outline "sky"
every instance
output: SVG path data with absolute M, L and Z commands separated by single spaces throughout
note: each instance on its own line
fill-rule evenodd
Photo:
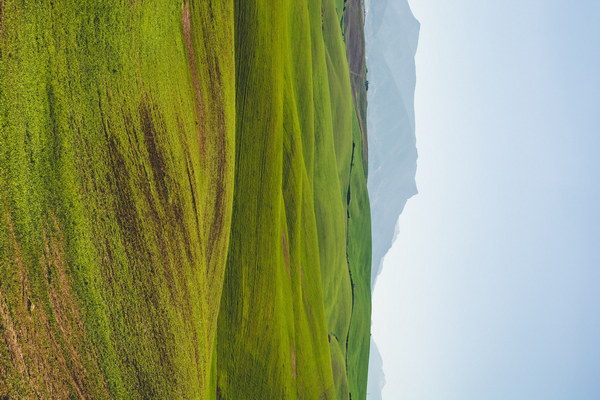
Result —
M 421 26 L 417 59 L 417 86 L 415 98 L 417 147 L 419 154 L 417 177 L 418 195 L 409 200 L 399 220 L 399 234 L 385 261 L 374 291 L 372 334 L 382 354 L 386 381 L 382 398 L 390 400 L 600 400 L 600 22 L 600 1 L 532 0 L 410 0 L 411 7 Z

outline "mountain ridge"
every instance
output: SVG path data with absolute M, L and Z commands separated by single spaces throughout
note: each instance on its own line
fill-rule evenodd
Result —
M 418 193 L 415 177 L 418 157 L 415 132 L 414 96 L 416 84 L 415 57 L 419 38 L 420 24 L 413 14 L 407 0 L 367 1 L 365 30 L 369 86 L 368 95 L 367 124 L 369 135 L 369 168 L 368 187 L 371 204 L 372 230 L 372 257 L 371 290 L 373 291 L 378 277 L 382 270 L 383 260 L 396 238 L 399 227 L 397 221 L 408 200 Z M 371 337 L 367 399 L 380 400 L 385 383 L 384 362 L 375 342 Z

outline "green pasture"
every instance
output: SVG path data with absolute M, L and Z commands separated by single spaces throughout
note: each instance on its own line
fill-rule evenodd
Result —
M 158 0 L 54 1 L 0 0 L 0 398 L 243 399 L 365 399 L 370 321 L 370 225 L 361 131 L 354 104 L 341 22 L 342 1 L 174 1 Z

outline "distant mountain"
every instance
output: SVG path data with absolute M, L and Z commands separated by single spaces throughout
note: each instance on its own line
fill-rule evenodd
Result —
M 371 338 L 371 347 L 369 365 L 369 377 L 367 389 L 367 398 L 370 400 L 382 400 L 381 392 L 386 382 L 385 379 L 385 375 L 383 371 L 383 360 L 376 344 Z M 371 371 L 375 372 L 372 375 Z
M 417 155 L 415 135 L 414 94 L 416 79 L 414 56 L 416 52 L 420 25 L 410 10 L 407 0 L 372 0 L 368 5 L 365 32 L 367 44 L 368 90 L 369 174 L 368 184 L 372 213 L 373 255 L 372 288 L 381 270 L 383 258 L 391 246 L 396 222 L 408 199 L 417 193 L 415 179 Z
M 368 104 L 367 115 L 369 145 L 368 149 L 369 171 L 368 187 L 370 196 L 372 224 L 372 290 L 382 267 L 382 261 L 395 239 L 397 221 L 408 199 L 417 193 L 415 178 L 417 161 L 417 154 L 415 133 L 414 94 L 416 82 L 415 61 L 420 25 L 413 15 L 407 0 L 367 0 L 365 30 L 367 53 Z M 371 341 L 367 399 L 380 400 L 385 380 L 381 355 L 375 343 Z

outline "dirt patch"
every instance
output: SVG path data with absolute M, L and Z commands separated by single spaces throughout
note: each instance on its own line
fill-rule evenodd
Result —
M 112 206 L 114 210 L 116 219 L 123 236 L 136 245 L 144 248 L 144 242 L 140 239 L 139 222 L 135 210 L 135 203 L 130 188 L 130 176 L 125 157 L 111 131 L 107 121 L 103 117 L 102 124 L 111 166 L 107 175 L 107 179 L 111 187 L 109 191 L 114 197 Z M 106 266 L 110 268 L 110 263 Z
M 187 136 L 185 128 L 180 118 L 178 118 L 178 130 L 180 139 L 183 145 L 182 148 L 184 152 L 185 156 L 185 162 L 187 178 L 188 178 L 189 192 L 191 196 L 194 217 L 196 224 L 196 229 L 199 230 L 200 225 L 199 216 L 198 209 L 199 211 L 198 202 L 195 195 L 197 194 L 196 173 L 191 156 L 189 147 L 187 144 Z
M 72 291 L 72 286 L 66 272 L 65 257 L 65 242 L 56 217 L 52 215 L 50 224 L 52 233 L 44 232 L 44 252 L 40 262 L 46 267 L 47 289 L 54 318 L 59 335 L 63 344 L 63 348 L 66 358 L 59 357 L 63 368 L 69 371 L 70 383 L 80 398 L 89 398 L 89 392 L 87 388 L 88 374 L 83 364 L 79 350 L 84 347 L 83 339 L 85 335 L 84 326 L 75 297 Z M 51 330 L 50 335 L 58 346 L 57 340 Z
M 29 281 L 26 269 L 24 265 L 21 249 L 17 240 L 12 219 L 9 213 L 6 211 L 4 215 L 6 224 L 9 230 L 9 236 L 11 245 L 13 252 L 13 260 L 17 268 L 17 275 L 21 284 L 20 303 L 23 307 L 26 305 L 29 298 L 31 298 Z
M 221 93 L 217 93 L 220 86 L 220 72 L 215 77 L 215 84 L 212 95 L 216 106 L 218 123 L 215 129 L 216 136 L 211 150 L 213 157 L 211 160 L 213 164 L 208 166 L 209 176 L 214 178 L 213 183 L 214 193 L 213 197 L 212 218 L 210 229 L 209 245 L 207 255 L 208 258 L 207 263 L 210 269 L 212 255 L 216 247 L 217 243 L 221 242 L 220 238 L 225 228 L 226 194 L 227 153 L 226 138 L 226 127 L 224 117 L 224 107 L 221 96 Z
M 289 249 L 286 235 L 283 229 L 282 230 L 281 234 L 282 238 L 282 242 L 284 255 L 284 260 L 287 272 L 289 277 L 291 277 L 290 258 Z
M 220 67 L 221 59 L 217 53 L 209 51 L 199 64 L 194 46 L 195 37 L 206 47 L 215 41 L 215 33 L 210 25 L 195 26 L 189 1 L 184 1 L 181 6 L 181 12 L 182 30 L 186 53 L 193 89 L 196 108 L 198 140 L 201 158 L 201 167 L 208 179 L 206 188 L 201 188 L 207 191 L 206 195 L 209 200 L 207 207 L 200 211 L 204 213 L 205 228 L 206 258 L 206 276 L 213 276 L 220 264 L 221 256 L 224 251 L 224 239 L 226 215 L 228 211 L 228 183 L 226 179 L 228 170 L 227 127 L 225 116 L 225 106 L 223 96 L 222 73 Z M 209 102 L 204 102 L 203 90 L 208 90 Z M 213 12 L 212 6 L 209 1 L 207 10 L 212 18 Z
M 291 365 L 293 378 L 296 379 L 297 377 L 297 371 L 296 358 L 295 349 L 293 345 L 291 345 L 290 352 Z
M 4 0 L 0 0 L 0 32 L 2 32 L 3 28 L 3 22 L 4 4 Z M 0 59 L 1 57 L 1 51 L 0 53 Z
M 0 320 L 4 338 L 6 344 L 13 361 L 13 364 L 20 376 L 26 376 L 27 370 L 23 355 L 23 350 L 18 340 L 16 329 L 11 316 L 9 312 L 5 296 L 0 288 Z
M 203 123 L 204 125 L 204 109 L 201 89 L 195 52 L 193 44 L 191 20 L 190 5 L 188 1 L 184 1 L 182 4 L 181 16 L 182 22 L 182 28 L 185 44 L 189 68 L 190 70 L 194 92 L 198 120 L 198 128 L 197 132 L 198 136 L 198 142 L 200 147 L 200 151 L 204 154 L 205 140 Z
M 15 368 L 20 375 L 25 376 L 27 370 L 23 354 L 23 350 L 19 342 L 15 325 L 9 311 L 7 301 L 0 287 L 0 317 L 4 331 L 4 336 L 8 349 L 11 354 Z M 9 213 L 5 211 L 4 215 L 6 226 L 8 227 L 10 240 L 13 251 L 13 259 L 16 265 L 21 286 L 21 304 L 24 305 L 30 296 L 29 283 L 25 269 L 23 264 L 23 260 L 20 247 L 17 241 L 13 223 Z
M 344 13 L 345 29 L 344 35 L 346 47 L 346 55 L 348 60 L 350 71 L 350 78 L 352 90 L 354 107 L 358 118 L 362 136 L 362 153 L 365 170 L 367 172 L 368 156 L 368 146 L 366 122 L 367 98 L 367 83 L 366 60 L 364 26 L 364 17 L 363 0 L 347 0 Z
M 224 171 L 221 169 L 225 168 L 225 161 L 223 156 L 223 159 L 219 159 L 219 165 L 217 166 L 216 177 L 215 176 L 216 181 L 214 187 L 215 191 L 214 195 L 213 212 L 210 230 L 210 235 L 208 243 L 209 244 L 207 254 L 207 262 L 208 266 L 212 266 L 212 255 L 215 249 L 215 245 L 219 242 L 220 237 L 224 227 L 224 213 L 225 209 L 224 198 L 224 194 L 225 190 L 224 185 Z M 224 149 L 217 149 L 216 151 L 224 152 Z
M 12 376 L 16 378 L 20 393 L 27 398 L 89 398 L 99 395 L 108 396 L 106 385 L 100 375 L 96 355 L 83 352 L 85 332 L 83 323 L 66 269 L 65 256 L 65 243 L 56 218 L 52 217 L 43 232 L 43 247 L 39 262 L 41 276 L 30 276 L 30 270 L 25 262 L 10 217 L 7 213 L 6 218 L 12 250 L 13 267 L 20 282 L 20 289 L 8 291 L 0 286 L 0 320 L 3 336 L 12 361 Z M 89 374 L 84 366 L 83 358 L 94 365 L 95 375 L 101 380 L 95 382 L 96 391 L 90 388 Z M 39 283 L 32 286 L 28 283 L 33 279 Z M 40 291 L 45 291 L 46 295 L 39 295 Z
M 159 194 L 163 202 L 167 202 L 168 198 L 167 185 L 166 181 L 167 177 L 166 169 L 167 169 L 165 158 L 162 148 L 158 142 L 158 136 L 159 132 L 153 120 L 150 109 L 146 103 L 142 102 L 139 108 L 140 120 L 142 131 L 144 135 L 144 143 L 148 152 L 150 163 Z

